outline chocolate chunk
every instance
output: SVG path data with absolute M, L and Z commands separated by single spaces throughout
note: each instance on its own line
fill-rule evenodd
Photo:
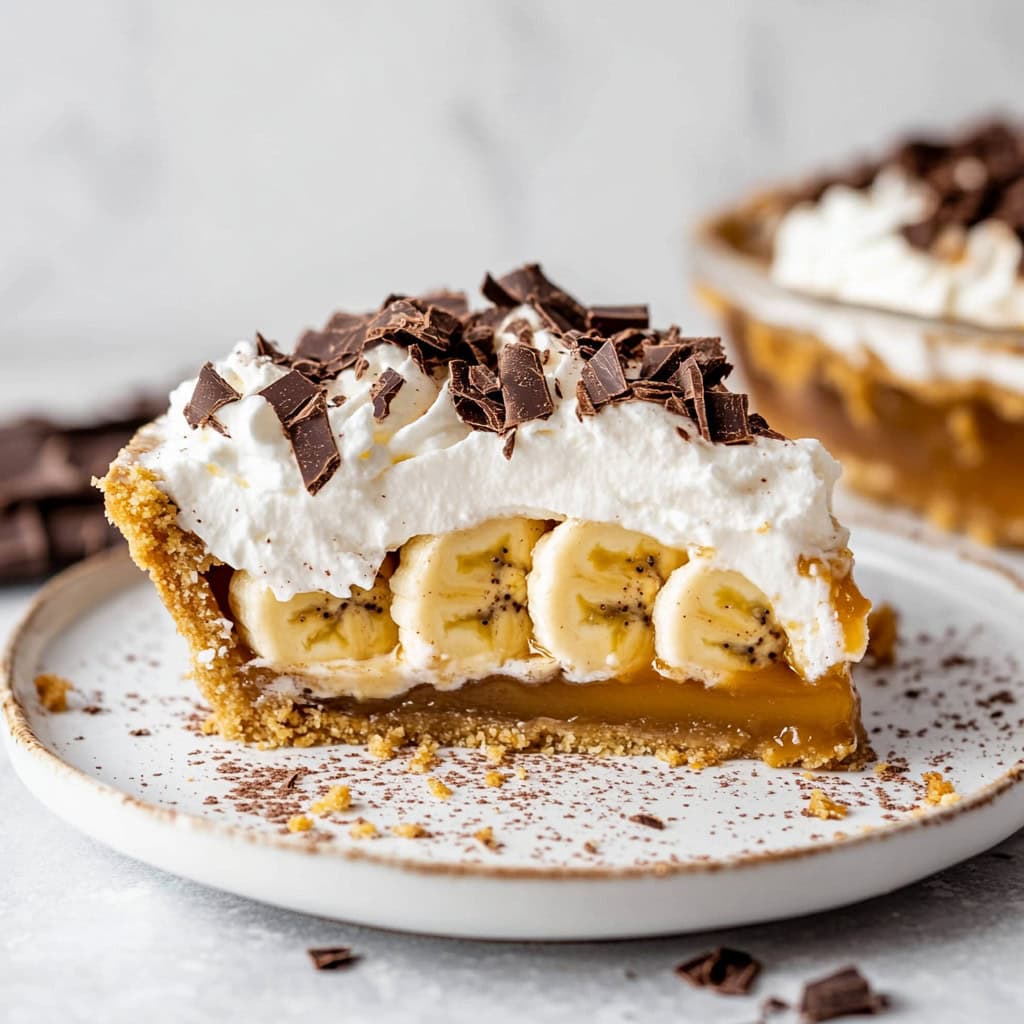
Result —
M 468 370 L 470 384 L 482 394 L 492 394 L 500 391 L 500 382 L 495 374 L 488 367 L 481 365 L 471 365 Z
M 481 289 L 486 297 L 499 306 L 508 307 L 526 304 L 532 305 L 552 328 L 560 332 L 574 328 L 585 330 L 587 326 L 587 309 L 565 291 L 546 278 L 538 264 L 528 264 L 496 280 L 487 273 Z
M 683 396 L 692 408 L 692 417 L 697 425 L 702 438 L 711 441 L 711 437 L 705 403 L 704 382 L 700 367 L 695 357 L 690 355 L 680 366 L 674 375 L 674 379 L 682 389 Z
M 289 425 L 288 433 L 305 487 L 311 495 L 315 495 L 331 478 L 340 464 L 340 456 L 327 413 L 325 395 L 322 391 Z
M 398 299 L 386 305 L 366 326 L 366 344 L 385 341 L 404 346 L 416 344 L 441 352 L 448 349 L 455 334 L 461 327 L 460 319 L 438 306 L 429 306 L 423 311 L 410 300 Z
M 465 292 L 459 291 L 452 291 L 443 289 L 420 296 L 417 302 L 423 306 L 436 306 L 453 316 L 459 318 L 465 317 L 468 312 L 468 301 Z
M 291 444 L 305 487 L 314 496 L 329 480 L 340 464 L 340 456 L 327 414 L 326 393 L 323 387 L 316 385 L 297 370 L 293 370 L 259 392 L 274 409 Z
M 587 313 L 587 327 L 605 335 L 610 335 L 629 328 L 646 329 L 649 325 L 649 311 L 647 306 L 643 304 L 633 305 L 606 305 L 590 307 Z
M 469 372 L 470 366 L 463 360 L 452 360 L 449 364 L 450 379 L 449 386 L 456 412 L 463 421 L 472 428 L 493 432 L 499 432 L 503 430 L 505 422 L 505 410 L 501 401 L 490 394 L 486 394 L 472 383 Z
M 225 405 L 240 399 L 241 395 L 222 378 L 211 363 L 207 361 L 201 369 L 191 398 L 184 410 L 185 418 L 193 429 L 210 425 L 222 433 L 226 433 L 222 425 L 216 419 L 214 414 Z
M 657 830 L 662 830 L 666 827 L 661 819 L 646 813 L 639 813 L 629 817 L 629 821 Z
M 708 987 L 723 995 L 744 995 L 748 993 L 761 968 L 761 964 L 748 953 L 725 947 L 721 947 L 699 955 L 677 966 L 674 973 L 696 987 Z
M 375 421 L 381 422 L 389 415 L 391 403 L 401 389 L 405 382 L 405 378 L 391 368 L 386 368 L 375 384 L 371 387 L 370 396 L 373 406 L 373 417 Z
M 784 435 L 772 429 L 767 423 L 763 416 L 756 413 L 748 415 L 748 426 L 752 435 L 765 437 L 780 440 L 786 440 Z
M 673 344 L 667 345 L 653 344 L 643 348 L 642 362 L 640 370 L 640 379 L 651 380 L 668 381 L 676 371 L 684 359 L 692 353 L 692 349 L 688 346 L 681 344 Z
M 752 437 L 749 427 L 747 413 L 748 395 L 724 391 L 709 390 L 704 392 L 705 409 L 710 437 L 714 441 L 726 444 L 742 444 L 749 443 Z
M 597 409 L 610 402 L 623 397 L 629 394 L 629 386 L 626 381 L 616 347 L 613 341 L 607 341 L 601 347 L 584 365 L 581 375 L 581 379 L 593 406 Z
M 29 578 L 41 575 L 51 567 L 51 561 L 48 540 L 41 514 L 35 505 L 24 504 L 0 511 L 0 578 L 6 581 Z M 102 517 L 102 512 L 97 512 L 97 518 Z
M 270 359 L 274 364 L 279 365 L 286 366 L 290 364 L 290 357 L 279 350 L 274 342 L 267 340 L 261 333 L 256 332 L 256 351 L 258 356 Z
M 804 988 L 800 1006 L 803 1019 L 814 1024 L 850 1014 L 876 1014 L 888 1007 L 888 999 L 884 996 L 873 992 L 868 981 L 856 968 L 851 966 L 819 980 L 807 983 Z
M 536 419 L 545 419 L 551 415 L 554 408 L 543 371 L 539 354 L 534 348 L 518 343 L 504 345 L 498 356 L 498 372 L 505 409 L 504 428 L 508 429 Z
M 296 369 L 289 372 L 259 392 L 271 405 L 286 430 L 312 400 L 323 390 Z
M 307 952 L 316 970 L 336 970 L 340 968 L 350 966 L 361 958 L 352 952 L 351 947 L 340 947 L 310 948 Z

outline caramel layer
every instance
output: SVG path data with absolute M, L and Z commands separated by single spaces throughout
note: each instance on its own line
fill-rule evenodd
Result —
M 360 701 L 337 697 L 324 703 L 333 712 L 386 719 L 416 718 L 419 727 L 424 717 L 442 722 L 452 716 L 513 724 L 555 720 L 568 728 L 610 727 L 654 743 L 706 750 L 727 749 L 730 756 L 760 757 L 772 767 L 804 762 L 819 764 L 841 759 L 857 748 L 859 704 L 845 667 L 812 684 L 802 681 L 791 669 L 781 666 L 740 675 L 711 688 L 698 681 L 673 682 L 654 673 L 629 680 L 576 684 L 557 679 L 533 685 L 498 676 L 466 684 L 457 690 L 444 692 L 423 685 L 393 700 Z

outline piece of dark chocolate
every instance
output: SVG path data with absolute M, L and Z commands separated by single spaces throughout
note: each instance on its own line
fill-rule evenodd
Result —
M 816 1024 L 843 1016 L 857 1014 L 864 1015 L 881 1013 L 888 1005 L 888 999 L 883 995 L 874 992 L 866 978 L 855 967 L 850 966 L 818 980 L 806 983 L 799 1006 L 803 1020 Z
M 504 428 L 508 429 L 536 419 L 547 419 L 555 409 L 548 389 L 539 354 L 534 348 L 518 343 L 504 345 L 498 355 L 498 372 L 505 409 Z
M 713 441 L 726 444 L 745 444 L 751 442 L 752 436 L 749 427 L 747 411 L 749 397 L 745 394 L 714 390 L 705 390 L 704 395 L 705 409 L 710 437 Z
M 326 392 L 323 387 L 315 384 L 297 370 L 293 370 L 259 392 L 273 408 L 292 447 L 305 487 L 314 496 L 328 481 L 340 465 L 340 456 L 327 413 Z
M 201 369 L 192 395 L 184 410 L 185 417 L 190 426 L 194 429 L 210 425 L 224 434 L 223 425 L 216 420 L 215 413 L 225 405 L 238 400 L 241 396 L 216 370 L 211 362 L 207 362 Z
M 312 948 L 306 951 L 317 971 L 337 969 L 350 966 L 361 958 L 353 952 L 349 946 L 334 947 Z
M 626 381 L 616 346 L 613 341 L 606 341 L 585 364 L 581 374 L 581 378 L 593 406 L 598 409 L 609 402 L 625 397 L 629 394 L 629 386 Z
M 724 995 L 744 995 L 749 992 L 761 968 L 761 964 L 750 953 L 726 947 L 721 947 L 699 955 L 677 966 L 674 971 L 682 979 L 697 987 L 706 987 Z
M 391 403 L 405 383 L 405 378 L 394 370 L 390 368 L 386 368 L 372 387 L 370 391 L 370 397 L 373 407 L 373 417 L 375 421 L 381 422 L 389 415 Z
M 644 304 L 632 305 L 607 305 L 591 306 L 587 312 L 587 327 L 607 336 L 629 328 L 647 329 L 649 325 L 649 308 Z

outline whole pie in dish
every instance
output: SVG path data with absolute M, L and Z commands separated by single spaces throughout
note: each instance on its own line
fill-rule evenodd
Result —
M 139 432 L 101 482 L 110 518 L 123 532 L 190 646 L 193 673 L 223 736 L 270 745 L 387 740 L 604 753 L 652 753 L 697 763 L 756 756 L 773 765 L 833 766 L 865 757 L 865 742 L 849 666 L 865 651 L 867 605 L 853 581 L 847 531 L 832 517 L 831 492 L 840 468 L 816 440 L 785 440 L 722 383 L 729 370 L 718 340 L 650 329 L 644 306 L 584 306 L 530 265 L 482 285 L 489 306 L 471 312 L 463 294 L 443 292 L 415 298 L 390 296 L 375 313 L 334 315 L 323 330 L 306 332 L 289 356 L 259 335 L 175 390 L 166 414 Z
M 843 462 L 846 480 L 872 496 L 920 510 L 941 527 L 965 530 L 984 542 L 1024 544 L 1024 491 L 1019 470 L 1024 454 L 1024 133 L 1015 125 L 992 121 L 951 137 L 904 140 L 880 158 L 802 184 L 759 193 L 701 227 L 697 247 L 697 288 L 721 314 L 759 407 L 781 431 L 820 437 Z

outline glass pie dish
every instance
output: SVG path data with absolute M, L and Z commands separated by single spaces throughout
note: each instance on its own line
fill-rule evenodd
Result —
M 1024 330 L 991 328 L 897 312 L 805 293 L 777 284 L 770 273 L 770 238 L 765 226 L 776 220 L 785 200 L 763 194 L 704 221 L 694 232 L 693 277 L 698 298 L 719 318 L 746 379 L 754 406 L 787 436 L 820 438 L 843 465 L 846 484 L 875 499 L 916 510 L 941 528 L 962 531 L 985 543 L 1024 546 L 1024 345 Z

